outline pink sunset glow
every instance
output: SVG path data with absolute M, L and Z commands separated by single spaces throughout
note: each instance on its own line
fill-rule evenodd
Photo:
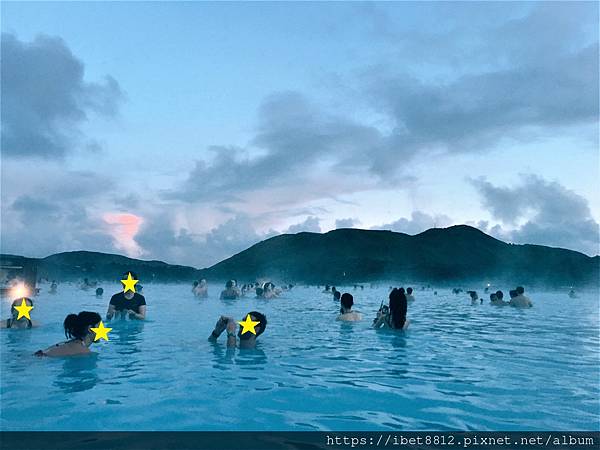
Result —
M 138 257 L 142 254 L 142 250 L 134 239 L 144 219 L 131 213 L 105 213 L 103 216 L 104 221 L 109 225 L 109 231 L 115 242 L 116 247 L 125 251 L 128 256 L 133 257 Z

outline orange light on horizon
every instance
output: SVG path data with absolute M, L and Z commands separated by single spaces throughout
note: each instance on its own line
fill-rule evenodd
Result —
M 140 227 L 143 222 L 143 218 L 131 213 L 106 213 L 103 215 L 103 219 L 110 227 L 110 232 L 115 242 L 115 245 L 126 252 L 128 256 L 139 256 L 142 254 L 142 250 L 135 240 L 135 237 L 138 232 Z

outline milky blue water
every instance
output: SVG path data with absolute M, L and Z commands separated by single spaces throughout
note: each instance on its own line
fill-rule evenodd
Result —
M 106 296 L 101 299 L 68 285 L 60 285 L 58 296 L 43 292 L 36 298 L 32 318 L 42 323 L 37 330 L 0 330 L 0 423 L 3 430 L 381 430 L 385 429 L 538 430 L 599 430 L 600 367 L 599 314 L 598 296 L 590 292 L 572 300 L 564 293 L 528 292 L 536 307 L 526 311 L 482 305 L 472 306 L 465 295 L 455 296 L 447 290 L 417 292 L 417 300 L 409 306 L 410 330 L 405 334 L 370 329 L 371 319 L 387 293 L 387 287 L 354 292 L 356 309 L 366 314 L 362 323 L 335 322 L 338 307 L 331 297 L 314 288 L 299 287 L 277 300 L 242 299 L 237 301 L 218 301 L 219 288 L 211 285 L 211 297 L 204 300 L 193 298 L 187 285 L 145 285 L 149 319 L 146 323 L 114 322 L 109 341 L 92 345 L 93 356 L 57 359 L 32 357 L 33 352 L 63 340 L 62 321 L 67 313 L 91 310 L 104 314 L 111 292 L 118 292 L 119 285 L 104 285 Z M 206 340 L 220 314 L 234 315 L 237 321 L 250 310 L 260 310 L 268 316 L 268 326 L 256 350 L 227 351 L 223 335 L 216 346 Z M 9 299 L 2 299 L 2 318 L 8 317 Z

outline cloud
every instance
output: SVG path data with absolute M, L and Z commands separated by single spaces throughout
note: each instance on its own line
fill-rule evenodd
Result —
M 277 192 L 284 190 L 299 194 L 298 203 L 375 188 L 399 189 L 412 181 L 408 168 L 415 158 L 430 159 L 442 154 L 483 153 L 494 149 L 506 139 L 534 140 L 541 135 L 559 134 L 572 125 L 594 125 L 598 119 L 598 41 L 593 32 L 596 7 L 537 4 L 516 16 L 509 8 L 494 8 L 493 20 L 485 19 L 480 8 L 463 6 L 476 19 L 473 24 L 466 23 L 459 7 L 448 18 L 454 24 L 440 33 L 433 24 L 413 35 L 413 30 L 385 34 L 398 57 L 396 65 L 388 61 L 364 67 L 348 78 L 337 76 L 340 85 L 332 94 L 349 93 L 346 99 L 336 98 L 333 104 L 349 103 L 355 109 L 351 112 L 312 100 L 304 94 L 292 91 L 275 93 L 265 98 L 258 111 L 258 125 L 253 136 L 245 146 L 216 145 L 210 148 L 214 158 L 198 160 L 183 185 L 167 193 L 167 197 L 189 202 L 212 201 L 243 203 L 249 194 L 258 190 Z M 344 178 L 346 182 L 334 186 L 335 190 L 303 191 L 318 178 Z M 426 70 L 419 63 L 435 48 L 436 52 Z M 431 77 L 430 69 L 444 75 Z M 383 23 L 381 15 L 375 14 L 377 23 Z M 443 5 L 432 12 L 447 11 Z
M 62 166 L 51 164 L 36 165 L 33 176 L 32 168 L 19 161 L 2 159 L 2 185 L 0 202 L 1 206 L 0 225 L 2 232 L 1 251 L 29 256 L 43 257 L 53 253 L 76 250 L 115 252 L 120 250 L 115 244 L 114 228 L 105 222 L 102 215 L 111 204 L 105 200 L 117 190 L 117 183 L 109 176 L 96 174 L 92 172 L 69 170 Z
M 14 34 L 2 33 L 1 38 L 2 63 L 1 68 L 2 125 L 1 136 L 2 153 L 4 157 L 21 157 L 34 156 L 52 159 L 60 159 L 74 150 L 82 137 L 78 127 L 93 113 L 107 117 L 114 117 L 123 98 L 123 94 L 116 80 L 108 76 L 101 82 L 89 83 L 84 80 L 84 65 L 59 38 L 39 35 L 30 43 L 20 41 Z M 91 140 L 86 147 L 97 149 L 98 143 Z
M 319 233 L 321 232 L 320 221 L 319 217 L 312 216 L 308 216 L 303 222 L 296 224 L 290 226 L 284 233 L 293 234 L 301 232 L 310 232 Z
M 414 235 L 434 227 L 446 227 L 454 222 L 446 215 L 432 215 L 419 211 L 412 211 L 410 219 L 405 218 L 401 218 L 391 223 L 373 227 L 371 229 L 388 230 Z
M 289 91 L 272 94 L 263 101 L 258 112 L 258 127 L 256 133 L 246 147 L 224 146 L 212 146 L 208 149 L 213 156 L 211 161 L 199 160 L 180 189 L 165 193 L 165 197 L 188 201 L 213 201 L 240 202 L 243 194 L 264 189 L 279 189 L 303 184 L 316 175 L 344 168 L 343 174 L 349 179 L 369 158 L 368 153 L 387 144 L 386 139 L 376 128 L 361 124 L 341 116 L 328 113 L 322 108 L 311 102 L 301 93 Z M 353 183 L 349 180 L 340 180 L 335 195 L 363 186 L 365 182 Z M 326 191 L 321 191 L 317 197 L 332 195 Z
M 519 185 L 508 187 L 496 187 L 484 178 L 469 180 L 481 197 L 483 207 L 487 209 L 493 217 L 502 223 L 486 230 L 500 238 L 518 243 L 530 243 L 561 247 L 577 250 L 592 255 L 598 254 L 600 242 L 600 227 L 591 214 L 588 202 L 585 198 L 555 181 L 548 181 L 539 176 L 523 174 Z
M 130 213 L 105 213 L 103 216 L 104 221 L 113 228 L 111 233 L 114 239 L 114 246 L 123 251 L 129 256 L 133 256 L 138 257 L 142 255 L 142 250 L 134 239 L 139 230 L 141 225 L 143 222 L 142 218 Z
M 361 222 L 357 219 L 353 218 L 346 218 L 344 219 L 337 219 L 335 222 L 335 227 L 336 229 L 345 228 L 351 228 L 359 224 Z
M 172 222 L 163 215 L 159 215 L 146 220 L 135 237 L 135 241 L 144 251 L 146 255 L 160 255 L 164 260 L 180 264 L 187 264 L 198 268 L 207 267 L 244 250 L 254 244 L 277 234 L 273 229 L 263 233 L 257 232 L 250 217 L 243 215 L 238 215 L 213 228 L 206 233 L 190 233 L 187 229 L 174 227 Z

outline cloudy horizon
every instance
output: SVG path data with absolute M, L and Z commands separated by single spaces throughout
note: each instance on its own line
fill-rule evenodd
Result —
M 570 248 L 593 256 L 599 253 L 598 13 L 598 3 L 294 3 L 290 4 L 198 3 L 4 3 L 2 7 L 1 252 L 37 257 L 72 250 L 98 251 L 206 268 L 274 234 L 307 231 L 324 232 L 339 228 L 386 229 L 413 234 L 432 228 L 466 223 L 504 241 Z

